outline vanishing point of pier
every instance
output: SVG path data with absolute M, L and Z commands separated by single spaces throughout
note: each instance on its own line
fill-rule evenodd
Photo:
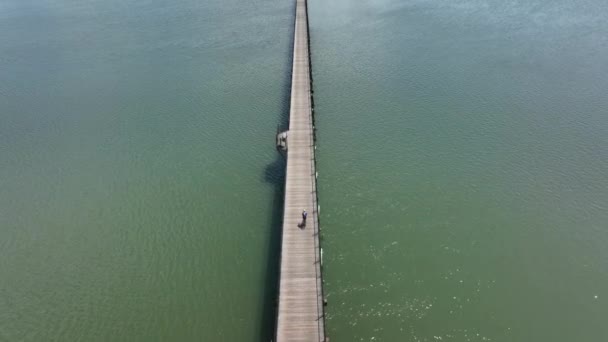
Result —
M 276 336 L 276 342 L 301 341 L 325 342 L 324 304 L 321 270 L 321 249 L 319 245 L 319 230 L 315 159 L 314 117 L 311 87 L 312 79 L 310 65 L 308 18 L 306 0 L 296 0 L 296 15 L 295 24 L 289 130 L 277 136 L 277 143 L 287 150 L 287 162 L 281 249 L 280 276 Z M 302 227 L 302 213 L 305 209 L 308 213 L 308 218 Z

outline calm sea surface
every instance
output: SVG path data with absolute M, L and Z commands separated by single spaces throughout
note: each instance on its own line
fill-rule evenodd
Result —
M 561 341 L 608 341 L 608 8 L 603 0 L 442 0 L 314 1 L 309 2 L 318 136 L 318 163 L 326 290 L 328 297 L 328 333 L 332 341 Z
M 495 0 L 309 0 L 318 137 L 318 159 L 328 332 L 334 341 L 608 341 L 608 23 L 608 9 L 603 1 Z M 0 341 L 267 341 L 271 340 L 284 164 L 274 152 L 273 135 L 288 109 L 293 2 L 274 0 L 246 1 L 226 0 L 132 1 L 104 0 L 5 0 L 0 3 Z
M 0 4 L 0 341 L 266 341 L 272 336 L 272 285 L 276 284 L 273 244 L 280 212 L 280 187 L 283 175 L 274 146 L 275 127 L 287 108 L 293 7 L 289 1 L 186 0 L 182 1 L 56 0 L 2 0 Z

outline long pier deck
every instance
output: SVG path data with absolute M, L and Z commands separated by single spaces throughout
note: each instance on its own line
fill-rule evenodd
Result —
M 314 135 L 314 122 L 312 101 L 307 8 L 306 0 L 296 0 L 296 13 L 291 94 L 289 129 L 287 139 L 287 161 L 281 255 L 279 297 L 276 337 L 276 342 L 299 341 L 325 341 L 325 329 L 321 270 L 321 253 L 319 243 L 318 206 L 317 200 Z M 304 227 L 300 227 L 304 209 L 309 213 Z

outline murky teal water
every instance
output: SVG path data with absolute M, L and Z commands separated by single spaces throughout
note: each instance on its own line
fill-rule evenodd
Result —
M 603 341 L 608 339 L 608 255 L 605 246 L 608 241 L 608 97 L 608 10 L 601 1 L 391 0 L 358 2 L 349 0 L 310 1 L 310 14 L 318 140 L 318 159 L 328 332 L 332 341 Z M 283 165 L 273 147 L 276 124 L 284 121 L 288 106 L 293 3 L 289 1 L 129 1 L 7 0 L 0 7 L 0 341 L 267 341 L 272 337 Z
M 608 251 L 608 96 L 608 9 L 602 1 L 545 1 L 445 0 L 367 1 L 336 0 L 323 2 L 311 0 L 310 13 L 318 139 L 318 162 L 326 292 L 328 296 L 328 335 L 335 341 L 608 341 Z
M 283 173 L 273 145 L 276 126 L 287 107 L 293 5 L 283 1 L 121 1 L 9 0 L 0 4 L 0 341 L 268 341 L 272 333 L 272 305 L 276 251 L 272 251 L 280 202 L 275 202 Z

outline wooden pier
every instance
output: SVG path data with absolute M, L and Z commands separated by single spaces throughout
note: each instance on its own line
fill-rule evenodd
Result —
M 280 270 L 280 278 L 276 338 L 276 342 L 301 341 L 325 342 L 324 306 L 321 271 L 321 250 L 319 244 L 318 206 L 317 199 L 315 157 L 314 122 L 311 86 L 312 80 L 310 66 L 308 21 L 306 0 L 296 0 L 296 11 L 289 130 L 287 134 L 287 161 Z M 308 214 L 305 226 L 301 226 L 304 209 Z

